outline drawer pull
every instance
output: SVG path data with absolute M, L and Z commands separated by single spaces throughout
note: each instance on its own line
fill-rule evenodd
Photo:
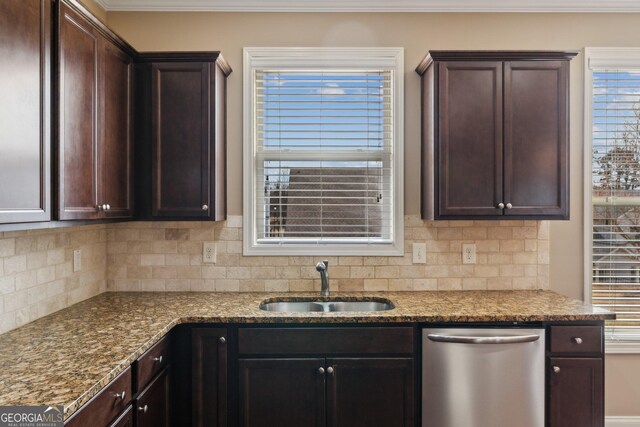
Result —
M 154 356 L 153 361 L 158 362 L 160 364 L 161 364 L 163 360 L 163 356 L 161 355 L 157 357 L 155 357 Z
M 147 413 L 148 409 L 148 405 L 144 405 L 143 407 L 138 407 L 138 411 L 143 413 Z
M 318 370 L 319 375 L 320 374 L 324 374 L 325 373 L 325 369 L 322 367 L 321 366 Z
M 556 373 L 556 374 L 560 372 L 561 368 L 560 370 L 560 367 L 556 366 L 552 366 L 554 367 L 552 368 L 554 373 Z
M 575 343 L 579 345 L 582 344 L 583 341 L 582 338 L 578 337 L 574 337 L 573 340 Z
M 329 374 L 333 374 L 334 372 L 334 368 L 330 366 L 330 367 L 327 368 L 327 373 Z
M 225 344 L 226 343 L 226 339 L 225 337 L 221 337 L 220 336 L 219 341 L 221 344 Z
M 113 396 L 117 399 L 122 399 L 120 400 L 124 401 L 126 396 L 126 391 L 122 391 L 121 393 L 115 393 L 115 396 Z

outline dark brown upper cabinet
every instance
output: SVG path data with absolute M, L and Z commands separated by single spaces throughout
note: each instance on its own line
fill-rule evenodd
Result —
M 569 219 L 569 62 L 577 52 L 523 51 L 430 51 L 416 69 L 422 80 L 422 141 L 421 209 L 423 219 Z
M 232 70 L 218 52 L 174 53 L 140 53 L 136 67 L 136 140 L 139 144 L 136 150 L 136 208 L 141 218 L 170 219 L 226 220 L 226 78 Z
M 52 14 L 51 0 L 1 0 L 0 5 L 0 118 L 0 223 L 47 221 L 51 219 L 50 202 L 50 97 Z
M 135 51 L 118 38 L 74 1 L 58 3 L 57 18 L 58 48 L 57 91 L 57 203 L 58 218 L 62 220 L 118 218 L 126 218 L 132 216 L 132 126 L 131 119 L 133 63 L 132 57 Z

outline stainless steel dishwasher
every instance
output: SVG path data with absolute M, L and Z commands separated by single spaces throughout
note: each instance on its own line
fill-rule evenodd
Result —
M 422 343 L 422 427 L 545 427 L 545 360 L 544 329 L 488 328 L 432 328 L 423 330 Z

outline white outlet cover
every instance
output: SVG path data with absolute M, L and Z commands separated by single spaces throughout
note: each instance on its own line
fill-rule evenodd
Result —
M 413 261 L 414 264 L 426 264 L 426 243 L 413 243 L 412 253 Z
M 465 264 L 476 264 L 476 245 L 474 244 L 463 244 L 462 247 L 462 263 Z
M 204 242 L 203 245 L 203 263 L 208 264 L 215 264 L 216 262 L 216 255 L 217 257 L 216 250 L 216 243 L 214 242 Z
M 81 258 L 82 260 L 81 253 L 81 249 L 77 249 L 73 251 L 73 272 L 77 272 L 81 271 L 82 266 L 81 265 Z

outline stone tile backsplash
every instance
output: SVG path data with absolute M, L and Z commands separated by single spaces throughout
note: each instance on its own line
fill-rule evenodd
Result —
M 106 249 L 107 245 L 105 224 L 64 228 L 0 233 L 0 333 L 7 331 L 99 294 L 106 290 Z M 81 249 L 81 271 L 73 273 L 73 249 Z
M 231 216 L 226 222 L 132 222 L 53 229 L 0 233 L 0 333 L 11 329 L 106 291 L 258 291 L 275 292 L 319 290 L 319 278 L 314 266 L 320 257 L 242 257 L 242 216 Z M 346 291 L 387 291 L 510 289 L 547 289 L 549 285 L 549 223 L 534 221 L 450 221 L 424 222 L 417 216 L 405 216 L 405 255 L 401 257 L 330 257 L 331 289 Z M 425 242 L 427 246 L 427 264 L 412 264 L 411 248 L 413 242 Z M 462 243 L 477 243 L 477 265 L 462 265 Z M 204 264 L 202 260 L 203 241 L 215 241 L 217 245 L 217 264 Z M 73 249 L 82 249 L 82 271 L 73 273 Z
M 418 216 L 406 216 L 405 221 L 405 255 L 401 257 L 375 257 L 365 256 L 329 257 L 331 285 L 333 290 L 354 291 L 387 291 L 514 289 L 548 289 L 549 265 L 549 223 L 534 221 L 454 221 L 423 222 Z M 321 257 L 302 256 L 298 257 L 242 257 L 242 216 L 233 216 L 224 222 L 135 222 L 116 224 L 107 229 L 108 289 L 119 291 L 306 291 L 319 290 L 319 278 L 314 266 Z M 213 265 L 202 263 L 202 245 L 203 241 L 215 241 L 217 245 L 217 263 Z M 463 265 L 461 254 L 463 243 L 477 243 L 477 265 Z M 411 249 L 414 242 L 425 242 L 427 246 L 427 264 L 413 264 Z

